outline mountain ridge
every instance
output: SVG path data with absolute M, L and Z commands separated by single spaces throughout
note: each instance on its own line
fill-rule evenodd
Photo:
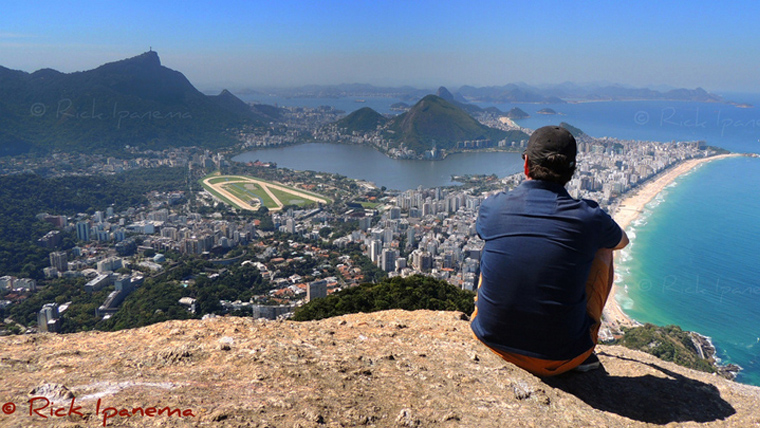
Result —
M 622 101 L 646 99 L 672 101 L 695 101 L 734 104 L 739 103 L 725 100 L 719 95 L 711 93 L 700 87 L 693 89 L 665 87 L 635 87 L 607 82 L 596 84 L 577 84 L 570 82 L 545 85 L 531 85 L 521 82 L 502 85 L 483 86 L 463 85 L 456 90 L 450 92 L 456 101 L 465 104 L 469 102 L 502 103 L 537 103 L 542 104 L 551 103 L 560 104 L 570 102 L 593 101 Z M 408 86 L 398 87 L 385 87 L 368 84 L 343 84 L 341 85 L 311 85 L 289 88 L 268 88 L 265 92 L 290 97 L 332 97 L 377 96 L 396 97 L 408 102 L 416 102 L 429 93 L 435 93 L 434 89 L 420 89 Z M 254 93 L 253 89 L 243 89 L 240 93 Z
M 413 106 L 407 112 L 403 113 L 391 120 L 388 128 L 394 131 L 397 140 L 418 153 L 433 149 L 448 149 L 455 148 L 457 143 L 467 140 L 494 139 L 497 141 L 507 136 L 507 132 L 486 127 L 478 122 L 457 106 L 436 95 L 427 95 Z
M 234 144 L 235 140 L 229 130 L 249 126 L 261 126 L 266 120 L 227 90 L 212 98 L 199 92 L 181 72 L 163 66 L 156 51 L 150 51 L 133 57 L 104 64 L 91 70 L 63 73 L 50 69 L 43 69 L 30 73 L 0 68 L 0 110 L 5 112 L 0 119 L 0 145 L 14 147 L 10 154 L 19 154 L 18 146 L 25 146 L 28 151 L 43 152 L 54 150 L 101 153 L 121 150 L 126 145 L 157 149 L 189 145 L 216 147 Z

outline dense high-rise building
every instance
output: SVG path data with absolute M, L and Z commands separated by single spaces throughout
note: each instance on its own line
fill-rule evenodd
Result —
M 323 280 L 316 280 L 318 281 L 313 281 L 307 284 L 307 301 L 311 301 L 318 298 L 323 298 L 327 296 L 327 281 Z
M 392 207 L 389 211 L 389 218 L 393 220 L 398 219 L 400 219 L 401 209 L 398 207 Z
M 393 240 L 393 238 L 394 232 L 392 228 L 384 228 L 383 231 L 382 239 L 383 243 L 387 245 L 389 243 Z
M 430 271 L 432 267 L 432 263 L 433 257 L 429 252 L 418 249 L 412 252 L 412 266 L 417 270 L 424 272 Z
M 50 261 L 50 265 L 55 268 L 60 272 L 64 272 L 68 270 L 68 264 L 67 255 L 65 251 L 60 251 L 56 252 L 51 252 L 49 255 Z
M 295 227 L 295 220 L 292 218 L 288 218 L 285 223 L 285 225 L 287 233 L 294 234 L 296 230 Z
M 53 248 L 61 244 L 62 240 L 62 236 L 59 230 L 52 230 L 47 232 L 43 237 L 37 240 L 38 245 L 48 248 Z
M 89 222 L 84 221 L 76 222 L 77 238 L 80 241 L 90 241 L 90 227 Z
M 15 277 L 9 276 L 2 276 L 4 277 L 0 277 L 0 291 L 13 288 L 14 284 Z
M 57 332 L 59 313 L 57 304 L 53 303 L 46 303 L 38 313 L 38 332 Z
M 269 305 L 252 305 L 253 318 L 255 319 L 264 318 L 274 320 L 281 316 L 293 311 L 293 305 L 281 305 L 277 306 Z
M 397 251 L 387 248 L 382 251 L 381 261 L 380 262 L 380 267 L 383 271 L 388 272 L 393 272 L 395 269 L 395 261 L 397 257 Z
M 97 271 L 100 273 L 115 271 L 123 267 L 123 259 L 114 257 L 110 257 L 105 259 L 104 259 L 97 262 Z
M 124 228 L 120 228 L 113 232 L 114 241 L 118 243 L 119 242 L 124 241 L 126 238 L 126 231 Z
M 432 205 L 430 202 L 425 202 L 422 206 L 422 215 L 423 217 L 426 216 L 433 214 Z
M 413 247 L 415 242 L 415 230 L 412 226 L 407 229 L 406 244 L 405 243 L 407 249 L 408 249 Z
M 372 262 L 377 263 L 379 260 L 381 256 L 382 247 L 382 241 L 378 240 L 372 240 L 370 244 L 370 258 Z
M 454 255 L 452 251 L 445 251 L 443 255 L 443 267 L 446 268 L 451 268 L 453 269 L 455 267 L 454 262 Z
M 359 228 L 363 231 L 368 231 L 371 226 L 372 217 L 368 217 L 364 216 L 366 217 L 361 217 L 359 220 Z
M 133 239 L 129 238 L 119 242 L 115 245 L 115 249 L 120 256 L 128 256 L 133 254 L 137 249 L 137 245 Z
M 45 215 L 42 219 L 50 223 L 54 226 L 59 228 L 63 228 L 66 224 L 66 217 L 62 216 L 50 215 Z
M 29 278 L 19 278 L 14 281 L 14 287 L 16 288 L 20 288 L 25 289 L 31 291 L 36 291 L 36 280 Z

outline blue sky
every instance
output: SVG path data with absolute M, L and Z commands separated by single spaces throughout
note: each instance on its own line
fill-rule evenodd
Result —
M 46 67 L 68 72 L 90 69 L 104 63 L 134 56 L 153 48 L 158 52 L 165 66 L 181 71 L 200 89 L 287 86 L 307 84 L 367 83 L 378 85 L 410 85 L 419 87 L 500 85 L 520 81 L 532 84 L 605 81 L 638 86 L 665 85 L 693 88 L 699 86 L 711 91 L 760 92 L 760 2 L 654 2 L 446 1 L 442 0 L 310 1 L 270 0 L 242 2 L 56 1 L 4 1 L 0 15 L 0 65 L 29 72 Z

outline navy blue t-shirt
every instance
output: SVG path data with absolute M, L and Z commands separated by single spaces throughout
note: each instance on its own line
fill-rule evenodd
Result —
M 564 360 L 574 358 L 591 348 L 593 344 L 589 331 L 592 321 L 586 313 L 585 285 L 595 253 L 601 248 L 614 248 L 622 238 L 622 229 L 593 201 L 573 199 L 562 185 L 546 181 L 527 180 L 508 193 L 503 192 L 486 199 L 481 206 L 476 226 L 478 234 L 486 242 L 481 259 L 482 282 L 478 290 L 477 315 L 470 326 L 478 338 L 490 347 L 533 357 L 552 360 Z

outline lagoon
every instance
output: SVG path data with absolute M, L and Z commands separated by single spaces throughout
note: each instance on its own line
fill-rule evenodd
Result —
M 276 162 L 278 166 L 298 170 L 307 170 L 340 174 L 352 178 L 370 181 L 376 185 L 402 191 L 419 187 L 429 188 L 458 185 L 451 179 L 452 175 L 477 174 L 494 174 L 500 178 L 522 171 L 522 160 L 519 152 L 468 152 L 449 155 L 444 160 L 430 161 L 392 159 L 373 148 L 365 146 L 322 143 L 309 143 L 292 146 L 260 149 L 242 153 L 232 159 L 238 162 L 246 162 L 258 160 L 265 162 Z

